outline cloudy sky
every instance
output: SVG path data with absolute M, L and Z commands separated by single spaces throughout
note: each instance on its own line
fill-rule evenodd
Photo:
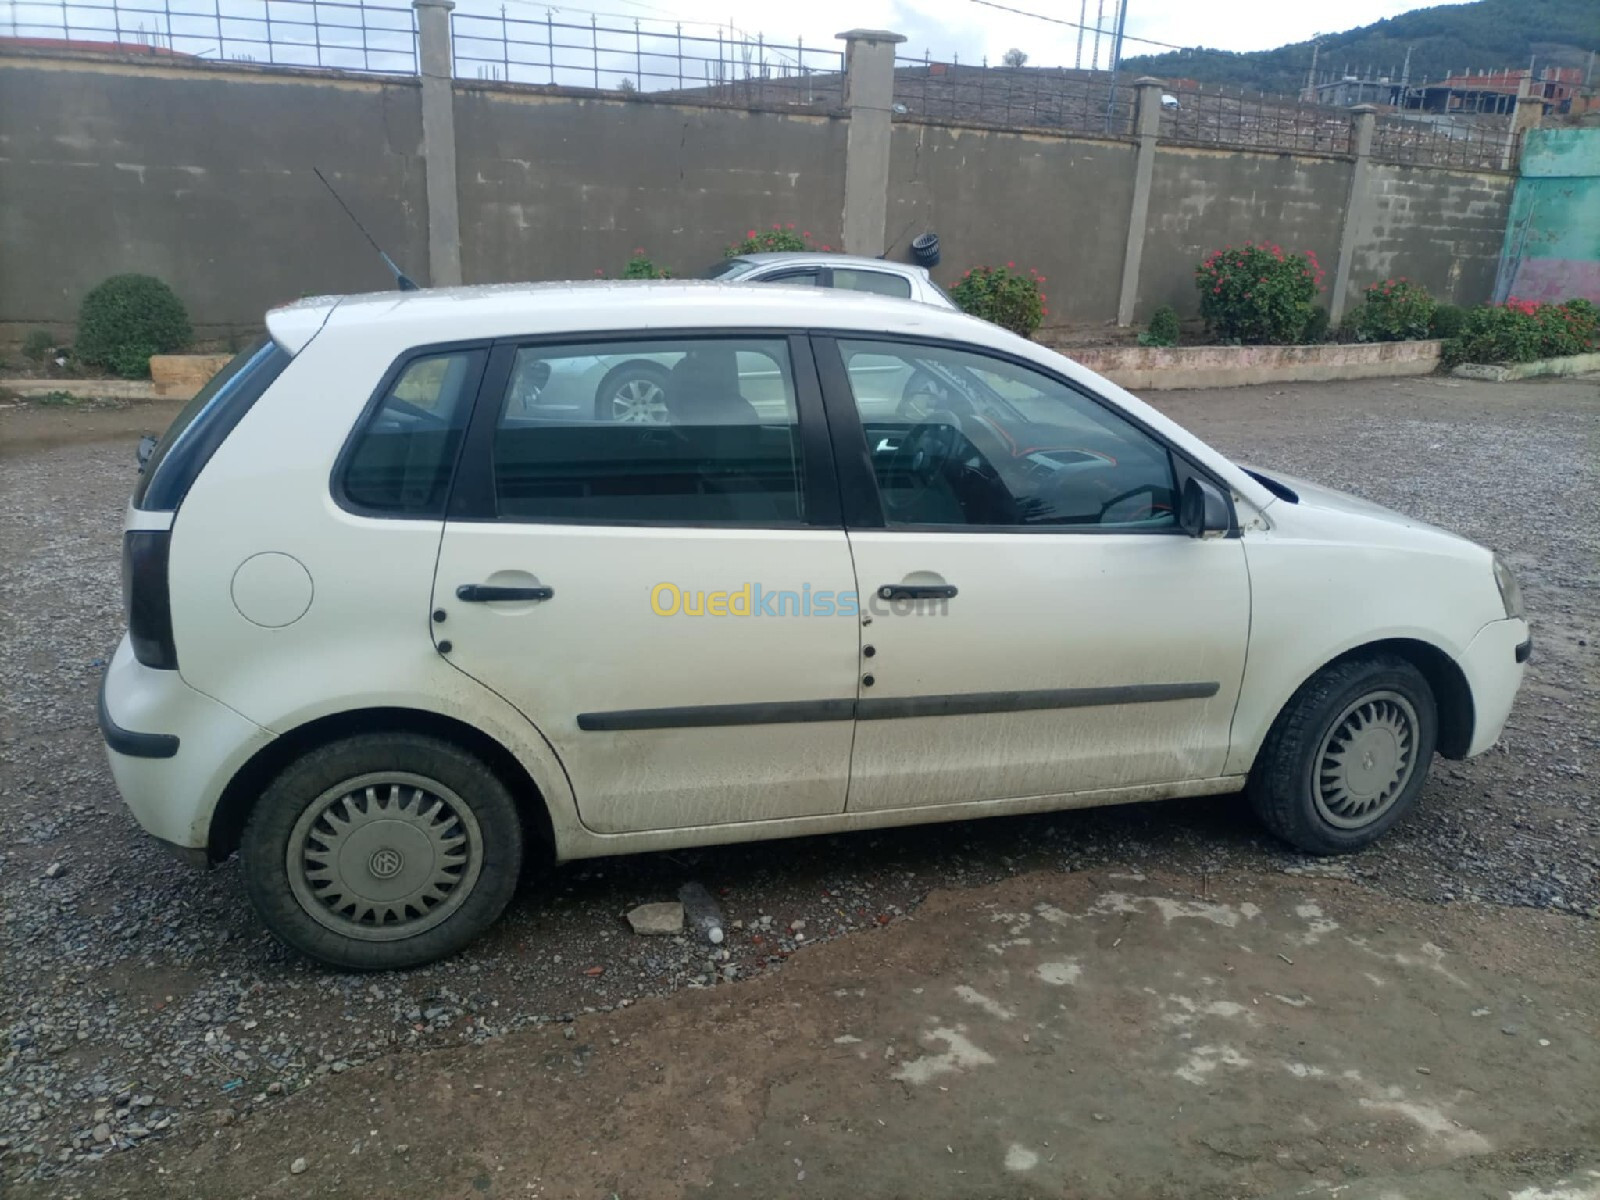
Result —
M 799 35 L 809 45 L 828 45 L 835 33 L 857 27 L 892 29 L 909 37 L 905 52 L 947 59 L 954 53 L 966 61 L 987 54 L 993 60 L 1013 46 L 1027 51 L 1031 65 L 1073 65 L 1079 53 L 1077 30 L 983 6 L 974 0 L 805 0 L 800 4 L 752 0 L 575 0 L 575 7 L 557 9 L 570 19 L 587 20 L 589 11 L 653 20 L 672 19 L 727 26 L 790 43 Z M 1233 50 L 1263 49 L 1370 22 L 1425 5 L 1412 0 L 1348 0 L 1333 8 L 1288 0 L 1130 0 L 1127 33 L 1181 46 L 1201 44 Z M 1105 5 L 1105 29 L 1112 27 L 1113 0 L 998 0 L 1012 7 L 1077 22 L 1086 9 L 1088 25 L 1095 26 L 1101 2 Z M 542 15 L 547 5 L 528 0 L 508 0 L 509 15 Z M 499 10 L 498 0 L 458 0 L 465 11 Z M 1126 54 L 1161 49 L 1130 40 Z M 1109 65 L 1109 35 L 1101 41 L 1101 66 Z M 1089 66 L 1093 34 L 1087 37 L 1082 61 Z

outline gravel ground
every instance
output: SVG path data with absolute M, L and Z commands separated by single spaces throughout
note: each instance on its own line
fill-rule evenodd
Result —
M 722 984 L 770 971 L 807 944 L 896 919 L 935 887 L 970 886 L 1021 872 L 1139 864 L 1199 877 L 1223 869 L 1341 874 L 1395 894 L 1433 903 L 1472 900 L 1600 915 L 1600 810 L 1586 769 L 1600 740 L 1593 634 L 1600 625 L 1600 381 L 1477 385 L 1432 379 L 1158 394 L 1157 405 L 1241 460 L 1313 478 L 1447 526 L 1504 552 L 1522 577 L 1536 630 L 1531 676 L 1501 746 L 1470 763 L 1438 762 L 1418 813 L 1377 848 L 1340 863 L 1310 863 L 1266 838 L 1234 797 L 595 861 L 536 874 L 492 934 L 456 960 L 402 975 L 341 976 L 307 965 L 271 941 L 248 908 L 236 863 L 205 874 L 186 869 L 141 834 L 120 804 L 103 761 L 93 717 L 97 678 L 120 630 L 117 530 L 132 476 L 132 440 L 57 445 L 38 441 L 0 461 L 0 543 L 10 561 L 0 583 L 0 942 L 0 1023 L 0 1181 L 63 1177 L 64 1188 L 92 1191 L 97 1161 L 147 1140 L 227 1125 L 330 1074 L 389 1051 L 485 1041 L 514 1028 L 627 1006 L 641 996 Z M 631 936 L 622 917 L 635 903 L 668 898 L 693 879 L 716 893 L 733 928 L 724 948 Z

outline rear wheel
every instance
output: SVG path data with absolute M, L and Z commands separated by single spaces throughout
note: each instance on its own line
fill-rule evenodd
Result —
M 1413 809 L 1425 781 L 1437 741 L 1437 706 L 1427 682 L 1412 664 L 1394 656 L 1383 655 L 1332 664 L 1303 685 L 1278 717 L 1263 746 L 1247 787 L 1252 804 L 1270 830 L 1302 851 L 1322 855 L 1349 853 L 1370 845 Z
M 502 912 L 516 886 L 522 858 L 522 831 L 516 804 L 502 782 L 481 761 L 451 743 L 426 736 L 396 733 L 359 735 L 321 747 L 292 764 L 267 788 L 245 827 L 240 850 L 250 899 L 271 931 L 288 945 L 320 961 L 346 969 L 387 969 L 414 966 L 451 955 L 482 933 Z

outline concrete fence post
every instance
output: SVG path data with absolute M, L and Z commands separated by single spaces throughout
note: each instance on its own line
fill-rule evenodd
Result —
M 428 266 L 430 287 L 459 286 L 462 282 L 459 208 L 453 97 L 453 57 L 450 22 L 453 0 L 413 0 L 418 26 L 421 91 L 422 141 L 428 214 Z
M 1135 128 L 1138 141 L 1134 183 L 1117 311 L 1117 325 L 1124 326 L 1132 325 L 1136 306 L 1155 161 L 1158 144 L 1163 81 L 1150 77 L 1142 77 L 1134 82 L 1137 93 Z
M 845 253 L 875 256 L 885 253 L 890 157 L 895 47 L 907 39 L 889 31 L 856 29 L 836 35 L 846 42 L 845 59 L 844 104 L 848 114 L 842 230 Z
M 1377 111 L 1373 105 L 1359 105 L 1352 110 L 1352 138 L 1354 157 L 1347 199 L 1343 214 L 1338 258 L 1329 310 L 1330 324 L 1337 326 L 1346 311 L 1353 258 L 1360 233 L 1366 217 L 1365 209 L 1368 199 L 1367 184 Z

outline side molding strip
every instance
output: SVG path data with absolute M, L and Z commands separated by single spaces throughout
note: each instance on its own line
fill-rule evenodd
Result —
M 1210 698 L 1221 689 L 1217 682 L 995 692 L 892 698 L 872 698 L 673 707 L 578 714 L 578 729 L 586 731 L 616 731 L 842 721 L 966 715 L 1149 703 Z

